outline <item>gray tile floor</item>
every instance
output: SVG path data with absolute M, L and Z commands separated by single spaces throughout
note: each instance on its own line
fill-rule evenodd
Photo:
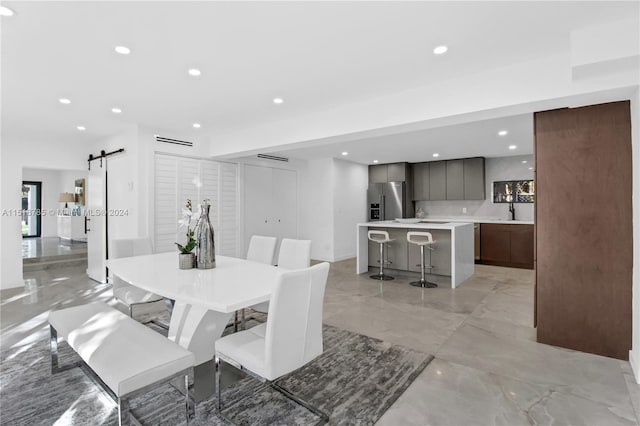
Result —
M 41 238 L 22 238 L 22 258 L 25 259 L 29 258 L 48 257 L 75 254 L 86 254 L 87 250 L 87 246 L 86 242 L 68 241 L 55 237 L 45 237 Z
M 640 387 L 635 382 L 628 362 L 553 347 L 536 343 L 533 322 L 533 271 L 478 265 L 474 276 L 454 291 L 442 285 L 435 289 L 421 289 L 407 285 L 413 277 L 397 276 L 396 280 L 382 283 L 370 280 L 366 274 L 355 275 L 355 261 L 349 260 L 332 264 L 325 300 L 324 319 L 325 323 L 433 354 L 437 357 L 379 421 L 380 425 L 522 425 L 536 424 L 637 425 L 640 418 Z M 49 310 L 98 300 L 111 301 L 111 292 L 108 286 L 95 283 L 87 278 L 83 268 L 76 267 L 25 272 L 25 288 L 0 291 L 0 323 L 3 349 L 20 347 L 27 350 L 36 338 L 47 336 L 47 315 Z

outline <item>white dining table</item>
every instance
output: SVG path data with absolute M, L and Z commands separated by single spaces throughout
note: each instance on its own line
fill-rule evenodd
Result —
M 274 266 L 232 257 L 216 256 L 216 269 L 196 269 L 182 270 L 178 268 L 178 253 L 163 253 L 107 260 L 109 271 L 127 283 L 170 299 L 174 299 L 175 303 L 169 327 L 168 337 L 193 353 L 196 359 L 196 365 L 210 361 L 215 354 L 214 345 L 216 340 L 220 338 L 235 311 L 269 300 L 273 288 L 283 270 Z

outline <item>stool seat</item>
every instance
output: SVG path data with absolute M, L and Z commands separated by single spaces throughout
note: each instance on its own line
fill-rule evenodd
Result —
M 388 231 L 376 230 L 369 230 L 367 235 L 369 240 L 379 244 L 380 250 L 380 259 L 379 257 L 380 268 L 379 273 L 374 275 L 370 276 L 370 278 L 382 281 L 392 280 L 395 278 L 384 273 L 384 245 L 390 242 L 395 241 L 390 238 Z
M 390 239 L 389 233 L 386 231 L 369 230 L 368 233 L 368 239 L 375 242 L 380 243 L 387 243 L 395 240 Z
M 435 242 L 430 232 L 416 231 L 408 231 L 407 234 L 407 242 L 421 246 L 434 244 Z
M 407 231 L 407 241 L 412 244 L 420 246 L 421 258 L 421 265 L 417 265 L 421 267 L 421 279 L 410 283 L 411 285 L 426 288 L 432 288 L 437 287 L 437 283 L 428 282 L 425 277 L 425 269 L 432 269 L 434 266 L 425 264 L 425 254 L 424 250 L 426 246 L 429 250 L 435 250 L 432 246 L 435 242 L 431 233 L 424 231 Z

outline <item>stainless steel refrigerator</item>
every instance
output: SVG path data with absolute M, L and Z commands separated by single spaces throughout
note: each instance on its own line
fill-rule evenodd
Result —
M 407 188 L 405 182 L 390 182 L 386 183 L 378 183 L 370 184 L 367 192 L 368 206 L 368 221 L 392 220 L 396 218 L 406 218 L 408 214 L 414 215 L 411 206 L 411 201 L 407 199 Z

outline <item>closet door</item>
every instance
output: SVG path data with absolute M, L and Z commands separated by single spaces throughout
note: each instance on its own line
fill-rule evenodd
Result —
M 273 169 L 272 178 L 272 218 L 274 226 L 274 235 L 277 236 L 280 242 L 282 238 L 297 238 L 297 179 L 296 172 L 291 170 L 277 169 Z
M 252 235 L 275 236 L 272 218 L 272 168 L 249 165 L 245 165 L 244 170 L 244 206 L 245 228 L 244 236 L 245 242 L 245 253 Z

